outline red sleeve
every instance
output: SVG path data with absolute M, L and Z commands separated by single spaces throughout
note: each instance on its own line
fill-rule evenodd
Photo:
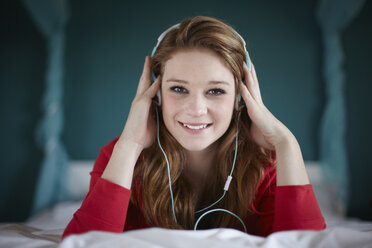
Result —
M 130 190 L 109 181 L 101 178 L 102 173 L 106 167 L 115 144 L 118 138 L 117 138 L 101 149 L 99 154 L 95 162 L 91 177 L 89 191 L 80 208 L 76 211 L 61 237 L 64 238 L 69 235 L 83 233 L 88 231 L 97 230 L 115 232 L 123 232 L 125 222 L 126 218 L 131 194 Z
M 319 207 L 311 184 L 296 186 L 281 186 L 277 187 L 276 191 L 275 204 L 274 231 L 291 230 L 304 230 L 308 229 L 313 230 L 321 230 L 326 228 L 325 222 Z
M 256 214 L 249 218 L 256 223 L 250 228 L 252 234 L 263 236 L 267 236 L 272 233 L 277 231 L 292 230 L 321 230 L 326 228 L 325 222 L 319 207 L 311 184 L 303 185 L 280 186 L 276 186 L 276 168 L 272 165 L 266 170 L 265 177 L 259 186 L 257 191 L 255 200 L 251 207 Z M 251 225 L 254 223 L 250 222 Z

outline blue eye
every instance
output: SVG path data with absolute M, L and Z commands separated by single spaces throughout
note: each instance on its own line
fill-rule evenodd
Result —
M 187 90 L 185 88 L 178 86 L 173 86 L 175 87 L 171 87 L 170 90 L 176 93 L 181 94 L 183 93 L 187 93 Z
M 217 88 L 216 89 L 212 89 L 208 91 L 208 94 L 215 95 L 222 95 L 226 93 L 224 90 Z

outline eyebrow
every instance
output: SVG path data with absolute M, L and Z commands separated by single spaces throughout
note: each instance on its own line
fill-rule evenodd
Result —
M 225 81 L 213 80 L 212 80 L 208 82 L 208 84 L 219 85 L 217 84 L 222 84 L 230 86 L 231 84 Z M 177 79 L 175 79 L 171 78 L 171 79 L 166 80 L 166 82 L 175 82 L 183 84 L 188 84 L 189 82 L 185 80 Z

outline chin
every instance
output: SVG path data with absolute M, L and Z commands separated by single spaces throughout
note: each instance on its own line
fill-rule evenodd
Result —
M 210 147 L 214 143 L 207 142 L 209 143 L 203 143 L 199 141 L 194 141 L 196 142 L 187 142 L 189 143 L 183 142 L 179 142 L 179 143 L 185 150 L 193 152 L 197 152 L 202 151 Z
M 209 147 L 207 146 L 201 146 L 195 147 L 197 146 L 191 146 L 189 147 L 181 145 L 185 150 L 192 152 L 197 152 L 205 150 L 207 148 Z

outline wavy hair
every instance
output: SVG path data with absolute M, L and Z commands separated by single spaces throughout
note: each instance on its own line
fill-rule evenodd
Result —
M 232 182 L 226 195 L 215 207 L 227 209 L 244 219 L 251 211 L 250 207 L 257 187 L 264 174 L 264 169 L 271 161 L 270 153 L 257 145 L 250 137 L 250 131 L 251 121 L 246 111 L 243 109 L 239 123 L 240 130 L 236 130 L 238 113 L 235 109 L 229 128 L 219 140 L 218 155 L 214 162 L 215 166 L 208 177 L 209 183 L 204 190 L 202 199 L 198 199 L 184 173 L 186 158 L 183 148 L 167 130 L 159 113 L 159 119 L 160 141 L 170 163 L 171 176 L 176 216 L 179 223 L 174 222 L 167 173 L 167 166 L 162 153 L 156 142 L 151 146 L 143 151 L 141 158 L 137 163 L 134 172 L 134 182 L 140 182 L 141 187 L 133 187 L 132 202 L 142 209 L 145 220 L 148 225 L 167 228 L 192 229 L 198 216 L 195 211 L 212 203 L 222 195 L 225 182 L 233 164 L 235 145 L 235 137 L 238 132 L 239 138 L 237 158 Z M 234 75 L 236 94 L 238 93 L 240 83 L 244 78 L 243 65 L 246 57 L 242 41 L 233 28 L 221 21 L 212 17 L 196 16 L 182 21 L 179 27 L 168 32 L 158 47 L 151 61 L 151 68 L 156 76 L 163 75 L 166 61 L 170 59 L 174 53 L 183 49 L 209 49 L 217 53 L 223 60 Z M 224 213 L 215 213 L 205 217 L 200 225 L 200 228 L 227 227 L 241 229 L 240 223 L 231 215 Z

